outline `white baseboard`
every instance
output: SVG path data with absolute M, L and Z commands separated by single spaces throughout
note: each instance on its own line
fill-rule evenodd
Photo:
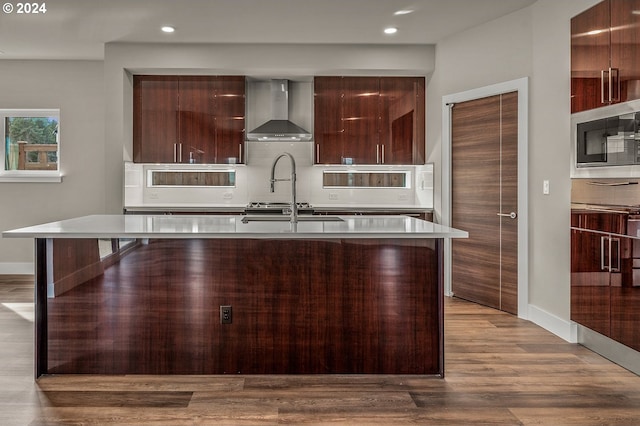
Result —
M 34 275 L 34 264 L 30 262 L 16 263 L 10 263 L 0 262 L 0 275 Z
M 558 336 L 570 343 L 578 343 L 578 335 L 577 326 L 574 322 L 562 319 L 548 312 L 533 305 L 529 304 L 528 320 Z

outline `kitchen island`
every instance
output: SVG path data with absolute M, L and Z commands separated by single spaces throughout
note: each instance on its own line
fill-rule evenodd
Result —
M 406 216 L 308 216 L 293 224 L 282 217 L 121 215 L 95 215 L 3 232 L 3 238 L 35 238 L 36 254 L 36 308 L 35 377 L 48 374 L 425 374 L 443 376 L 443 321 L 442 254 L 444 238 L 466 238 L 468 233 Z M 100 257 L 98 240 L 111 241 L 115 249 L 112 256 Z M 126 240 L 130 243 L 120 248 L 119 242 Z

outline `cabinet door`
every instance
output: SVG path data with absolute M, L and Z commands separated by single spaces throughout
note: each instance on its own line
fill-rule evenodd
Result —
M 614 77 L 618 78 L 616 82 L 616 88 L 619 92 L 616 99 L 621 102 L 640 99 L 640 16 L 637 12 L 640 8 L 640 0 L 611 0 L 611 65 L 614 70 Z
M 611 337 L 617 341 L 636 350 L 640 351 L 640 239 L 620 237 L 621 282 L 612 282 L 611 289 Z M 633 234 L 637 236 L 638 224 L 637 222 L 629 226 L 634 226 Z
M 609 46 L 610 30 L 610 2 L 607 0 L 600 3 L 571 19 L 571 109 L 572 113 L 595 108 L 609 104 L 608 76 L 608 70 L 610 66 L 610 50 Z M 606 71 L 603 82 L 603 71 Z
M 584 210 L 572 214 L 572 219 L 575 215 L 577 219 L 577 223 L 576 227 L 591 230 L 619 234 L 627 234 L 627 222 L 628 214 L 624 213 L 598 211 L 592 210 Z
M 179 131 L 182 153 L 180 162 L 189 163 L 215 163 L 215 123 L 213 113 L 213 105 L 214 77 L 204 76 L 187 76 L 179 78 Z
M 425 149 L 424 130 L 424 78 L 406 77 L 382 77 L 380 81 L 380 156 L 383 163 L 388 164 L 424 164 Z
M 177 158 L 178 136 L 178 81 L 177 77 L 157 76 L 134 76 L 134 94 L 133 105 L 134 109 L 133 130 L 133 161 L 140 163 L 173 163 Z
M 571 320 L 606 336 L 610 336 L 611 325 L 610 298 L 610 274 L 607 266 L 609 261 L 608 254 L 609 243 L 606 234 L 572 229 L 571 234 Z
M 243 156 L 242 152 L 244 143 L 245 129 L 245 76 L 222 76 L 217 78 L 214 99 L 214 112 L 216 124 L 215 140 L 216 146 L 216 163 L 243 162 Z
M 379 78 L 375 77 L 343 77 L 344 91 L 343 118 L 344 124 L 343 157 L 349 159 L 355 164 L 375 164 L 381 162 L 381 151 L 379 139 L 380 95 Z
M 314 82 L 314 135 L 316 146 L 315 159 L 315 163 L 320 164 L 341 164 L 343 153 L 343 135 L 344 129 L 342 117 L 343 117 L 343 101 L 344 97 L 342 81 L 342 77 L 315 77 Z

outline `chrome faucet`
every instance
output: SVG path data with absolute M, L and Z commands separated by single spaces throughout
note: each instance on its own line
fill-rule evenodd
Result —
M 298 209 L 296 199 L 296 172 L 295 159 L 290 153 L 284 152 L 274 159 L 271 169 L 270 182 L 270 191 L 271 193 L 275 192 L 275 182 L 282 181 L 291 181 L 291 198 L 290 219 L 291 223 L 297 223 L 298 219 Z M 291 165 L 291 174 L 289 179 L 275 179 L 275 169 L 278 162 L 282 157 L 288 157 L 290 161 Z

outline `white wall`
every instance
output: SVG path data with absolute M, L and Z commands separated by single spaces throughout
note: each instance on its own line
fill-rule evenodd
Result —
M 105 207 L 104 190 L 105 171 L 104 156 L 104 94 L 103 62 L 99 61 L 23 61 L 1 60 L 0 65 L 0 109 L 31 108 L 60 108 L 60 159 L 64 177 L 62 183 L 0 183 L 0 231 L 82 215 L 103 212 Z M 32 273 L 33 252 L 33 240 L 0 239 L 0 273 Z
M 593 0 L 539 0 L 530 7 L 441 41 L 436 48 L 436 69 L 428 85 L 427 145 L 429 161 L 438 162 L 441 155 L 441 108 L 442 96 L 529 76 L 529 146 L 528 151 L 529 185 L 529 318 L 570 340 L 570 181 L 569 177 L 570 105 L 570 18 L 598 2 Z M 545 178 L 551 181 L 551 195 L 542 195 L 542 182 Z M 437 191 L 435 203 L 436 210 L 441 211 L 441 197 Z M 435 176 L 440 176 L 440 171 L 436 170 Z

